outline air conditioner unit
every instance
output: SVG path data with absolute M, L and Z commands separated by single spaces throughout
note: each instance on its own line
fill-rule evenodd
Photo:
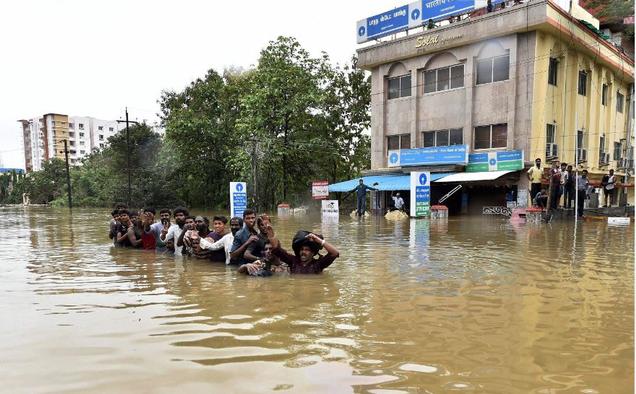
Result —
M 546 146 L 546 160 L 557 157 L 558 155 L 558 145 L 555 143 L 547 143 Z

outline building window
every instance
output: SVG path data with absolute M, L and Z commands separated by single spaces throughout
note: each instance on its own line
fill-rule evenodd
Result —
M 392 150 L 409 149 L 411 148 L 410 139 L 410 134 L 404 134 L 400 135 L 387 136 L 387 154 L 388 156 L 388 151 Z
M 84 130 L 84 124 L 83 123 L 79 123 L 79 128 L 80 130 Z
M 509 78 L 509 55 L 507 55 L 477 60 L 477 84 L 483 84 L 506 80 Z
M 607 105 L 608 91 L 608 86 L 607 84 L 603 84 L 601 94 L 602 92 L 601 102 L 603 106 L 605 106 Z
M 584 96 L 586 96 L 587 86 L 587 72 L 583 71 L 579 71 L 578 86 L 578 94 Z
M 112 132 L 114 131 L 114 128 L 113 127 L 109 127 L 109 131 Z
M 73 146 L 71 147 L 75 146 L 75 141 L 69 141 L 70 146 Z
M 557 84 L 557 78 L 558 60 L 555 58 L 551 58 L 549 59 L 548 80 L 548 84 L 556 86 Z
M 74 129 L 74 123 L 69 122 L 69 127 L 70 129 Z
M 392 78 L 388 78 L 388 99 L 392 99 L 397 98 L 411 96 L 411 77 L 410 73 L 408 74 Z
M 556 124 L 546 124 L 546 160 L 552 159 L 558 156 L 558 147 L 556 143 Z
M 101 131 L 103 130 L 103 126 L 98 126 L 98 130 Z
M 433 70 L 428 70 L 424 72 L 424 93 L 428 93 L 464 87 L 464 65 L 462 64 Z
M 480 149 L 503 148 L 507 147 L 507 124 L 497 124 L 495 125 L 481 126 L 475 127 L 474 144 L 474 149 Z
M 461 129 L 440 130 L 436 131 L 427 131 L 422 133 L 423 139 L 423 147 L 445 146 L 454 145 L 461 145 L 463 142 L 463 130 Z
M 616 108 L 617 112 L 622 113 L 623 113 L 624 97 L 620 92 L 617 92 L 616 99 Z
M 587 160 L 587 139 L 584 131 L 582 130 L 578 130 L 577 133 L 577 138 L 576 155 L 578 159 L 577 162 L 579 163 L 588 161 Z
M 80 141 L 79 143 L 82 147 L 83 145 L 84 147 L 85 143 L 84 141 Z
M 609 162 L 608 158 L 605 153 L 605 136 L 601 135 L 599 139 L 599 165 L 607 164 Z
M 104 148 L 104 144 L 102 143 L 99 144 L 100 148 Z
M 613 153 L 614 160 L 618 160 L 622 159 L 622 144 L 619 142 L 614 142 L 614 146 Z
M 80 154 L 83 155 L 85 154 L 85 150 L 80 150 Z
M 84 137 L 84 133 L 82 132 L 80 132 L 79 135 L 80 138 L 83 138 Z
M 69 132 L 69 136 L 70 138 L 74 138 L 75 137 L 75 133 L 73 132 Z
M 100 134 L 99 136 L 99 140 L 102 141 L 104 140 L 104 135 Z

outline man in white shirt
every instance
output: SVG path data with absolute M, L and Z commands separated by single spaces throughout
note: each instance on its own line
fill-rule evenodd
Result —
M 395 209 L 398 210 L 402 211 L 404 207 L 404 201 L 399 192 L 397 192 L 392 198 L 393 200 Z
M 160 237 L 163 242 L 165 242 L 167 249 L 173 251 L 176 256 L 182 255 L 182 248 L 175 245 L 180 236 L 182 231 L 185 224 L 185 219 L 189 214 L 188 210 L 183 207 L 178 207 L 173 211 L 173 215 L 175 219 L 175 223 L 170 226 L 167 231 L 164 229 L 162 229 Z
M 230 226 L 231 232 L 223 236 L 222 238 L 215 242 L 212 238 L 208 237 L 200 241 L 200 246 L 202 249 L 217 250 L 224 249 L 226 259 L 225 264 L 229 265 L 231 260 L 230 256 L 231 250 L 234 240 L 234 236 L 243 226 L 243 221 L 240 217 L 235 217 L 230 220 Z

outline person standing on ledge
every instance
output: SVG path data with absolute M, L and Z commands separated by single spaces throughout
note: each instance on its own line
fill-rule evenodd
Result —
M 535 166 L 531 167 L 527 172 L 528 178 L 531 183 L 530 193 L 531 201 L 533 201 L 542 188 L 541 180 L 542 180 L 543 171 L 541 168 L 541 159 L 537 158 L 535 161 Z
M 365 182 L 361 178 L 357 187 L 351 191 L 356 191 L 357 201 L 357 216 L 364 216 L 366 209 L 366 194 L 367 190 L 378 190 L 363 183 Z M 377 186 L 377 183 L 373 184 Z

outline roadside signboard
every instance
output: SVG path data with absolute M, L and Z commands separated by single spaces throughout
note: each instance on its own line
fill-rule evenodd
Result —
M 521 170 L 524 168 L 524 153 L 520 150 L 513 150 L 511 151 L 503 151 L 487 152 L 470 154 L 468 160 L 468 164 L 466 167 L 466 172 L 508 171 Z
M 312 198 L 316 200 L 320 200 L 329 198 L 328 181 L 324 180 L 323 180 L 319 181 L 313 181 L 312 184 Z
M 247 188 L 245 182 L 230 182 L 230 207 L 231 217 L 242 217 L 244 212 L 247 207 Z
M 418 217 L 429 216 L 430 210 L 430 172 L 414 172 L 416 171 L 410 173 L 410 200 L 410 211 L 412 217 Z
M 321 209 L 321 213 L 323 217 L 338 217 L 339 215 L 339 205 L 338 200 L 322 200 L 321 205 L 322 205 Z
M 432 147 L 411 149 L 393 150 L 389 152 L 388 163 L 388 167 L 425 165 L 449 165 L 454 164 L 465 165 L 468 161 L 468 145 L 452 145 L 450 146 Z

